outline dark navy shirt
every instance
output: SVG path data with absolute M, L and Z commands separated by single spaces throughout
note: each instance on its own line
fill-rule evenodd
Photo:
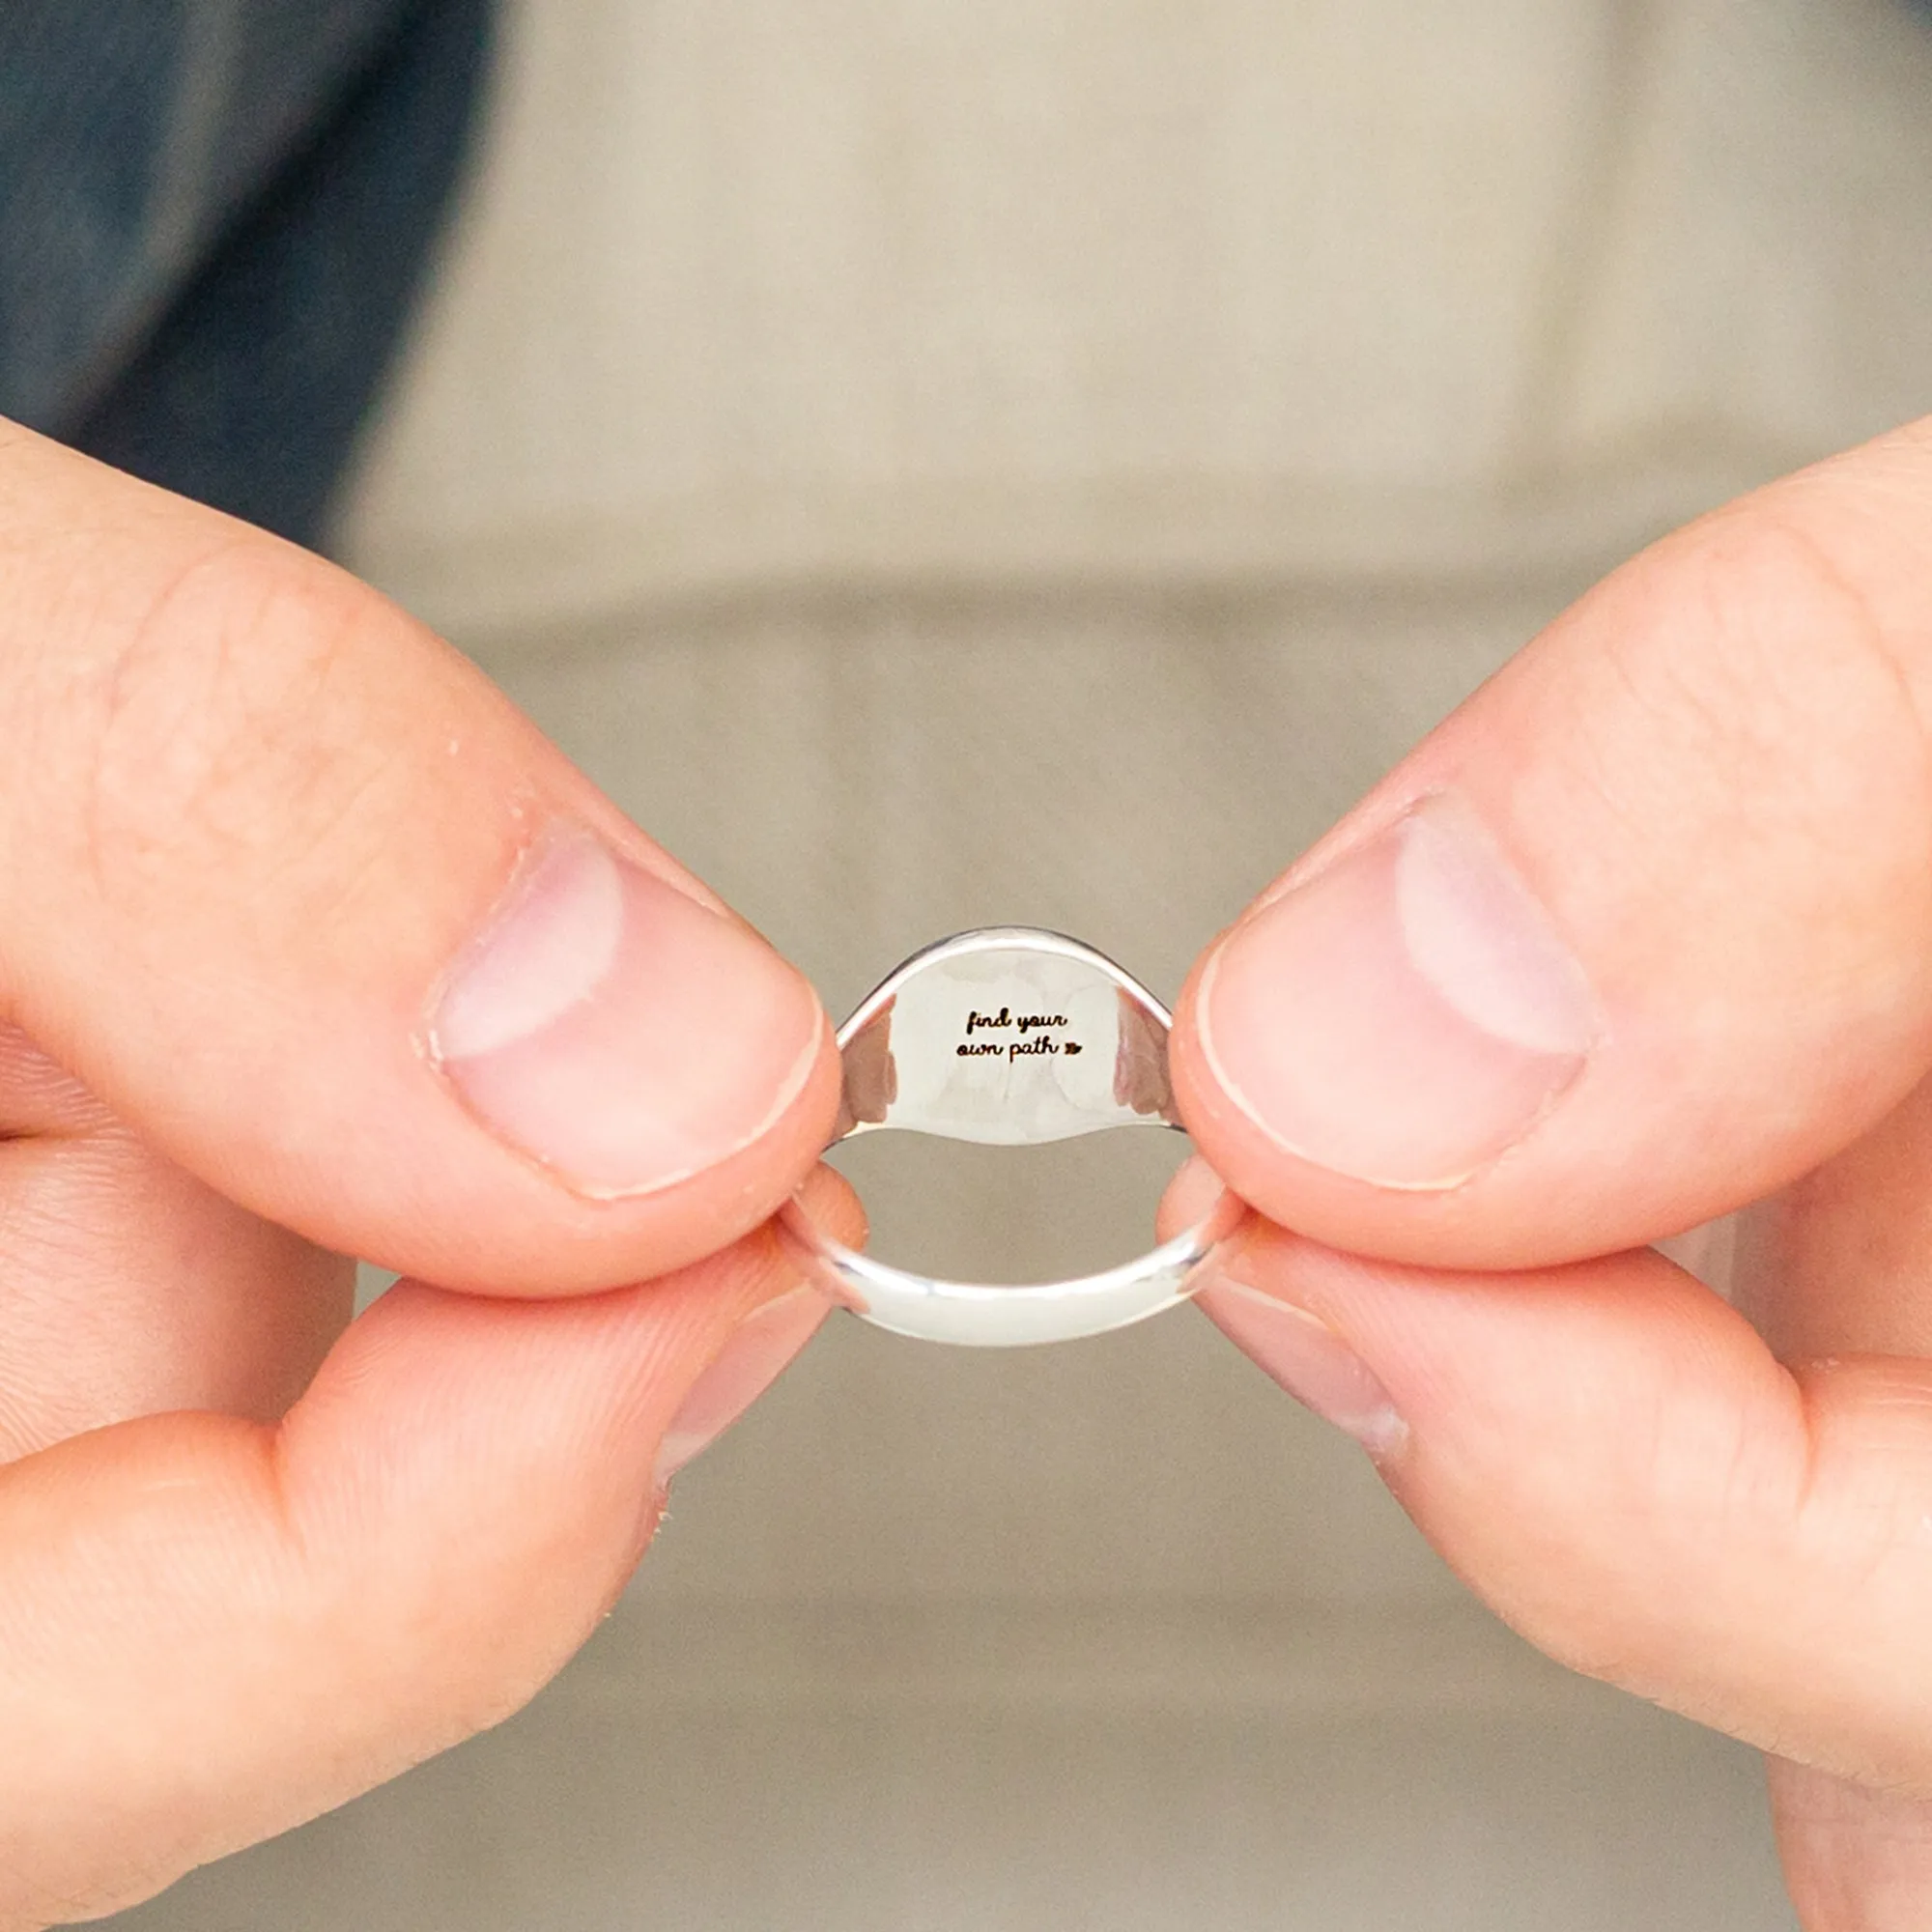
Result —
M 116 463 L 308 542 L 319 536 L 329 492 L 389 355 L 465 148 L 487 49 L 490 0 L 7 0 L 0 7 L 0 412 Z

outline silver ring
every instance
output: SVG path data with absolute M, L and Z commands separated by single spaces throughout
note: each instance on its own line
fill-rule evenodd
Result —
M 983 1145 L 1035 1146 L 1126 1125 L 1179 1129 L 1168 1065 L 1169 1011 L 1105 954 L 1063 935 L 1036 928 L 997 927 L 964 932 L 926 948 L 904 961 L 863 1001 L 837 1034 L 845 1078 L 835 1144 L 860 1133 L 895 1128 Z M 952 1282 L 892 1266 L 838 1243 L 814 1227 L 796 1199 L 781 1211 L 779 1225 L 826 1292 L 869 1321 L 903 1336 L 967 1346 L 1019 1346 L 1095 1336 L 1146 1319 L 1189 1298 L 1199 1265 L 1248 1211 L 1225 1190 L 1207 1218 L 1136 1260 L 1079 1279 L 1021 1286 Z

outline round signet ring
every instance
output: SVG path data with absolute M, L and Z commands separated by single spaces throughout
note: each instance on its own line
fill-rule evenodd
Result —
M 857 1134 L 894 1128 L 983 1145 L 1035 1146 L 1123 1126 L 1178 1127 L 1168 1064 L 1169 1012 L 1114 961 L 1077 940 L 1032 927 L 970 930 L 928 947 L 903 962 L 863 1001 L 838 1034 L 844 1088 L 834 1144 Z M 796 1199 L 781 1212 L 780 1226 L 822 1288 L 867 1321 L 903 1336 L 960 1345 L 999 1348 L 1095 1336 L 1143 1320 L 1189 1298 L 1200 1264 L 1247 1213 L 1243 1205 L 1224 1191 L 1205 1220 L 1135 1260 L 1075 1280 L 1019 1286 L 950 1282 L 893 1266 L 837 1243 L 813 1225 Z

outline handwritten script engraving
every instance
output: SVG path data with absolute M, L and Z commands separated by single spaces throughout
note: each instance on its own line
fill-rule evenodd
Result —
M 1014 1013 L 1005 1005 L 995 1014 L 969 1009 L 964 1028 L 966 1037 L 954 1049 L 958 1057 L 1002 1057 L 1009 1064 L 1021 1056 L 1054 1055 L 1078 1056 L 1085 1048 L 1071 1037 L 1055 1037 L 1054 1029 L 1064 1034 L 1070 1023 L 1065 1013 Z M 973 1037 L 981 1033 L 1004 1033 L 1019 1037 L 1003 1039 L 980 1039 Z

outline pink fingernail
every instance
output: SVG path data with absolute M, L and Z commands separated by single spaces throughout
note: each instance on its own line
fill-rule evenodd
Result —
M 717 1439 L 773 1382 L 809 1341 L 830 1310 L 830 1303 L 810 1287 L 800 1287 L 758 1308 L 740 1325 L 724 1348 L 688 1392 L 663 1437 L 653 1479 L 654 1490 L 662 1490 L 675 1474 Z
M 1204 973 L 1198 1003 L 1199 1035 L 1211 1070 L 1232 1100 L 1283 1150 L 1343 1174 L 1393 1187 L 1450 1187 L 1522 1137 L 1579 1073 L 1600 1030 L 1596 1005 L 1580 969 L 1529 891 L 1466 807 L 1438 795 L 1424 800 L 1386 830 L 1235 927 Z
M 1354 1438 L 1378 1462 L 1398 1454 L 1410 1433 L 1381 1382 L 1341 1336 L 1311 1313 L 1225 1274 L 1201 1292 L 1215 1323 L 1293 1398 Z
M 554 829 L 527 858 L 497 911 L 441 988 L 426 1033 L 430 1056 L 478 1121 L 582 1192 L 604 1198 L 660 1189 L 714 1164 L 756 1140 L 797 1095 L 811 1071 L 824 1023 L 810 987 L 752 932 L 614 853 L 581 828 Z

